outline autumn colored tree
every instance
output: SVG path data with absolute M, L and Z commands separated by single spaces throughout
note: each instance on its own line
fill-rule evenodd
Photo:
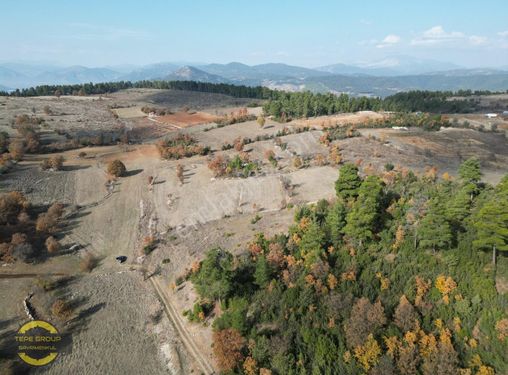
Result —
M 119 160 L 117 159 L 110 162 L 107 167 L 107 172 L 111 175 L 115 177 L 120 177 L 124 176 L 126 172 L 126 168 L 125 165 Z
M 351 310 L 351 316 L 345 324 L 344 329 L 346 336 L 346 340 L 350 348 L 358 347 L 363 344 L 367 339 L 369 335 L 375 333 L 375 331 L 386 323 L 386 317 L 384 313 L 384 309 L 380 301 L 373 304 L 366 298 L 362 297 L 356 301 Z
M 56 239 L 52 236 L 51 236 L 46 239 L 45 244 L 48 253 L 55 253 L 60 249 L 60 245 Z
M 413 306 L 406 297 L 405 295 L 402 295 L 400 299 L 399 304 L 396 309 L 394 315 L 394 321 L 397 326 L 404 332 L 408 331 L 414 328 L 415 324 L 420 320 L 418 314 Z
M 245 340 L 237 330 L 233 329 L 226 329 L 222 330 L 218 330 L 213 332 L 213 351 L 217 360 L 217 363 L 221 371 L 227 372 L 232 371 L 239 367 L 244 358 L 242 351 L 245 344 Z

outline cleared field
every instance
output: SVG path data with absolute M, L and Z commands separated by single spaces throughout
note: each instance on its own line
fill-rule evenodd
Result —
M 156 122 L 163 123 L 170 125 L 175 125 L 182 128 L 196 125 L 201 124 L 213 122 L 217 119 L 217 117 L 204 112 L 195 112 L 191 113 L 187 112 L 175 112 L 177 113 L 161 116 L 157 116 L 155 119 Z
M 361 111 L 354 113 L 346 113 L 327 116 L 320 116 L 312 118 L 306 119 L 301 119 L 295 120 L 291 123 L 299 126 L 311 126 L 328 127 L 338 125 L 342 125 L 364 123 L 370 120 L 380 120 L 386 117 L 386 114 L 370 111 Z
M 119 118 L 123 119 L 140 118 L 148 116 L 143 112 L 142 112 L 140 107 L 129 107 L 125 108 L 116 108 L 112 110 L 117 114 Z

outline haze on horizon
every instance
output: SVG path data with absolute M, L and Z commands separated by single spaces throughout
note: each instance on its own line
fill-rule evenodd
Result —
M 153 1 L 149 3 L 130 1 L 63 1 L 41 2 L 30 0 L 22 2 L 8 1 L 3 4 L 0 18 L 5 31 L 0 38 L 0 61 L 48 62 L 53 64 L 95 66 L 141 65 L 169 61 L 196 63 L 225 63 L 237 61 L 251 65 L 270 62 L 277 62 L 310 67 L 315 67 L 338 63 L 390 65 L 398 55 L 449 62 L 462 67 L 495 67 L 506 68 L 508 64 L 508 3 L 499 0 L 448 2 L 435 1 L 417 2 L 396 1 L 352 3 L 340 3 L 332 1 L 235 1 L 229 0 L 218 3 L 199 0 L 188 2 Z

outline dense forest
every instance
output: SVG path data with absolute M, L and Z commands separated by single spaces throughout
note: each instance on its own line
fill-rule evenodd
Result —
M 460 167 L 458 179 L 453 180 L 446 174 L 439 179 L 433 169 L 420 177 L 407 170 L 394 171 L 390 168 L 382 175 L 361 177 L 355 164 L 344 164 L 335 185 L 336 199 L 298 208 L 295 214 L 295 222 L 288 232 L 269 238 L 259 233 L 242 255 L 235 256 L 223 249 L 210 250 L 203 261 L 194 265 L 188 276 L 200 296 L 193 310 L 185 313 L 191 321 L 205 322 L 214 310 L 217 315 L 213 323 L 213 349 L 218 363 L 224 373 L 253 374 L 408 374 L 443 375 L 504 374 L 508 373 L 508 318 L 506 310 L 508 296 L 496 292 L 496 276 L 506 281 L 506 254 L 508 250 L 508 175 L 495 187 L 480 182 L 481 174 L 478 159 L 469 159 Z
M 143 88 L 164 89 L 183 90 L 213 93 L 218 93 L 240 98 L 270 99 L 274 91 L 264 87 L 259 86 L 255 87 L 234 85 L 229 84 L 188 81 L 171 81 L 146 80 L 135 82 L 125 81 L 101 83 L 93 83 L 69 85 L 44 85 L 13 91 L 10 93 L 0 91 L 0 95 L 26 97 L 34 96 L 87 95 L 94 95 L 112 93 L 121 90 L 133 88 Z
M 469 100 L 449 99 L 455 95 L 450 92 L 414 91 L 395 94 L 384 99 L 361 97 L 351 97 L 344 94 L 338 95 L 330 94 L 314 94 L 310 92 L 299 92 L 295 93 L 281 92 L 276 92 L 263 108 L 265 113 L 283 121 L 294 118 L 309 117 L 346 112 L 353 112 L 363 110 L 371 110 L 376 111 L 381 110 L 403 112 L 414 112 L 418 111 L 436 113 L 466 113 L 475 111 L 476 105 L 474 101 Z

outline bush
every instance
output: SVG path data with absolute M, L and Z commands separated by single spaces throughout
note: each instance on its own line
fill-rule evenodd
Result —
M 262 128 L 264 127 L 266 120 L 265 122 L 265 117 L 261 116 L 258 116 L 256 120 L 259 126 Z
M 82 259 L 80 263 L 80 268 L 81 272 L 91 272 L 97 265 L 97 258 L 90 253 L 87 253 Z
M 119 160 L 117 159 L 110 162 L 107 167 L 107 172 L 111 175 L 115 177 L 120 177 L 124 176 L 126 172 L 126 168 L 125 165 Z
M 41 169 L 43 170 L 47 170 L 51 169 L 55 171 L 61 170 L 63 165 L 64 159 L 61 155 L 57 155 L 59 156 L 55 156 L 48 158 L 50 159 L 44 159 L 41 164 Z
M 184 157 L 191 157 L 195 155 L 207 155 L 210 151 L 210 147 L 205 147 L 198 145 L 196 140 L 192 137 L 186 134 L 180 134 L 175 137 L 167 139 L 163 141 L 158 141 L 157 146 L 158 150 L 162 158 L 169 159 L 180 159 Z
M 386 163 L 384 167 L 385 169 L 385 171 L 392 171 L 394 169 L 394 165 L 391 163 Z
M 63 320 L 67 320 L 72 314 L 72 310 L 71 305 L 64 300 L 62 299 L 59 299 L 55 300 L 51 307 L 51 313 L 56 317 Z
M 52 236 L 51 236 L 46 239 L 45 244 L 48 253 L 55 253 L 59 251 L 60 249 L 60 245 L 58 241 Z
M 149 255 L 157 246 L 157 240 L 153 237 L 149 236 L 144 239 L 143 253 L 146 255 Z

